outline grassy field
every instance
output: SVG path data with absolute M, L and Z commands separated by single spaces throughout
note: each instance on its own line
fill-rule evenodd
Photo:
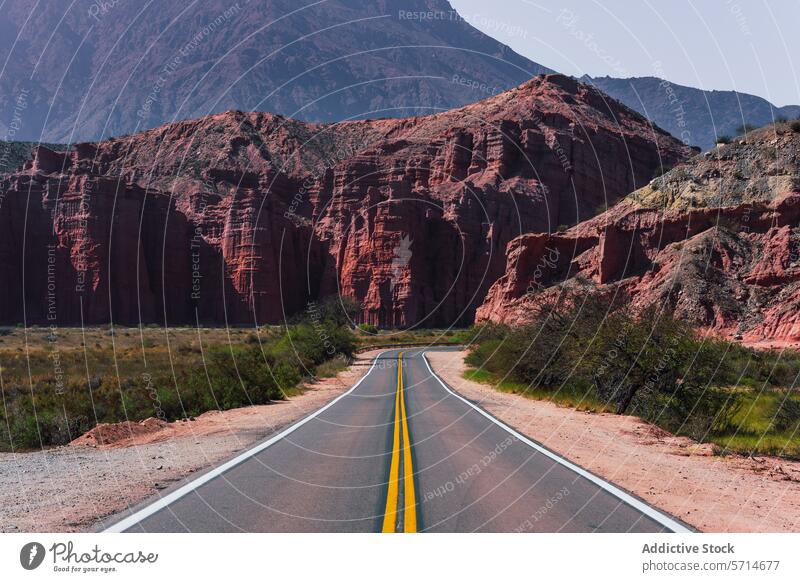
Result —
M 473 344 L 470 362 L 476 367 L 465 374 L 469 379 L 493 385 L 496 389 L 585 411 L 616 412 L 615 402 L 601 398 L 590 382 L 532 382 L 520 375 L 526 369 L 519 365 L 508 374 L 511 358 L 501 358 L 508 345 L 523 345 L 518 337 L 503 345 L 503 339 L 511 330 L 425 330 L 401 332 L 350 329 L 337 322 L 299 322 L 289 327 L 239 328 L 131 328 L 106 326 L 86 329 L 0 328 L 0 450 L 26 450 L 69 442 L 98 423 L 159 417 L 168 420 L 195 416 L 209 409 L 224 409 L 282 399 L 301 392 L 309 378 L 333 376 L 347 366 L 351 352 L 376 346 L 424 344 Z M 725 349 L 724 361 L 733 372 L 720 377 L 739 380 L 717 388 L 735 405 L 726 406 L 727 421 L 705 432 L 702 439 L 716 444 L 720 453 L 771 454 L 800 459 L 800 393 L 789 388 L 800 367 L 800 353 L 757 353 L 734 345 Z M 648 413 L 638 415 L 679 433 L 691 433 Z M 588 362 L 608 374 L 607 365 Z
M 796 420 L 800 411 L 800 395 L 797 390 L 782 389 L 758 390 L 748 388 L 740 391 L 740 408 L 734 418 L 733 428 L 723 433 L 711 435 L 710 440 L 719 446 L 721 452 L 732 452 L 744 454 L 767 454 L 796 459 L 800 459 L 800 428 Z
M 0 392 L 3 398 L 0 413 L 0 450 L 25 450 L 67 443 L 99 423 L 156 417 L 167 421 L 190 417 L 211 409 L 225 409 L 280 400 L 299 392 L 307 379 L 334 375 L 346 366 L 356 346 L 354 333 L 337 322 L 320 320 L 298 323 L 285 327 L 252 329 L 188 328 L 135 328 L 107 327 L 84 329 L 0 328 Z
M 52 382 L 61 374 L 64 384 L 84 381 L 91 383 L 117 381 L 122 384 L 140 375 L 167 372 L 174 368 L 177 372 L 202 366 L 204 351 L 226 345 L 234 346 L 257 340 L 256 331 L 243 329 L 145 328 L 90 328 L 83 330 L 76 328 L 63 328 L 54 333 L 48 328 L 0 330 L 0 372 L 5 390 Z
M 398 332 L 369 329 L 351 330 L 336 311 L 323 305 L 313 319 L 300 319 L 287 326 L 254 328 L 128 327 L 61 328 L 54 331 L 47 327 L 0 328 L 0 392 L 3 398 L 0 413 L 0 450 L 27 450 L 67 443 L 99 423 L 150 418 L 173 420 L 195 416 L 207 410 L 233 408 L 283 399 L 301 392 L 308 381 L 316 377 L 332 377 L 348 366 L 353 351 L 378 346 L 462 342 L 463 332 L 430 330 Z

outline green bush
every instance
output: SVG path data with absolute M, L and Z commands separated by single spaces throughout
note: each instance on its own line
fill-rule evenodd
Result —
M 476 335 L 475 342 L 466 359 L 468 364 L 489 374 L 496 379 L 529 386 L 529 393 L 552 396 L 584 394 L 601 409 L 636 415 L 675 433 L 688 435 L 700 440 L 731 431 L 742 405 L 739 391 L 732 389 L 743 378 L 764 384 L 789 381 L 800 369 L 796 355 L 777 362 L 778 355 L 763 354 L 738 345 L 700 337 L 686 324 L 655 307 L 636 314 L 623 304 L 615 304 L 594 292 L 565 291 L 559 304 L 535 307 L 530 324 L 514 328 L 495 328 L 496 334 Z M 780 423 L 787 426 L 794 418 L 790 404 Z
M 361 331 L 367 334 L 369 334 L 374 335 L 378 333 L 378 329 L 375 325 L 363 323 L 358 326 Z
M 780 432 L 798 428 L 797 427 L 800 422 L 800 401 L 791 398 L 787 396 L 780 401 L 775 412 L 773 422 L 773 429 Z
M 317 367 L 337 358 L 339 367 L 355 350 L 355 338 L 349 327 L 340 325 L 334 320 L 313 319 L 292 325 L 283 331 L 265 330 L 257 342 L 249 338 L 235 345 L 213 345 L 205 348 L 202 360 L 196 350 L 178 350 L 178 356 L 170 355 L 164 346 L 147 343 L 148 365 L 143 371 L 136 355 L 130 360 L 126 354 L 95 348 L 62 353 L 62 366 L 82 369 L 84 373 L 70 377 L 58 387 L 52 377 L 53 365 L 48 353 L 31 353 L 25 366 L 41 372 L 33 378 L 33 388 L 9 382 L 3 385 L 4 406 L 0 411 L 0 450 L 32 449 L 68 443 L 99 423 L 142 420 L 151 416 L 170 421 L 197 415 L 209 410 L 234 408 L 285 399 L 307 377 L 314 375 Z M 113 375 L 94 374 L 87 382 L 84 370 L 87 365 L 93 369 L 116 370 Z
M 492 358 L 501 353 L 501 349 L 503 343 L 503 339 L 488 339 L 477 344 L 475 348 L 470 351 L 464 359 L 467 364 L 476 368 L 480 368 L 498 374 L 503 373 L 506 369 L 501 361 Z M 507 351 L 502 351 L 503 354 Z
M 790 127 L 794 133 L 800 133 L 800 120 L 797 120 L 790 123 Z
M 469 328 L 456 331 L 450 338 L 450 341 L 455 344 L 461 344 L 468 345 L 487 341 L 493 339 L 502 339 L 508 335 L 509 329 L 507 326 L 490 322 L 475 325 Z
M 749 133 L 758 129 L 758 127 L 752 124 L 746 123 L 736 128 L 736 135 L 745 135 Z

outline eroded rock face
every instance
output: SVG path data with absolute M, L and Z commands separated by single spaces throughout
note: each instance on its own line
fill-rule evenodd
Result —
M 41 147 L 23 168 L 2 178 L 0 214 L 0 322 L 56 323 L 144 322 L 237 324 L 276 323 L 306 308 L 310 302 L 336 293 L 363 302 L 361 321 L 391 327 L 469 324 L 491 285 L 504 274 L 506 245 L 522 233 L 551 231 L 593 216 L 599 209 L 649 181 L 661 164 L 671 165 L 692 152 L 620 104 L 565 76 L 538 77 L 520 87 L 471 106 L 429 117 L 310 125 L 270 114 L 232 112 L 165 126 L 140 134 L 95 144 L 81 144 L 62 154 Z
M 751 133 L 748 140 L 720 147 L 680 166 L 636 192 L 605 213 L 559 234 L 522 236 L 509 243 L 506 273 L 495 283 L 477 314 L 478 319 L 510 323 L 525 323 L 534 304 L 555 300 L 564 285 L 584 285 L 608 294 L 622 294 L 635 310 L 654 304 L 673 309 L 678 316 L 721 335 L 754 344 L 797 344 L 800 338 L 800 135 L 783 123 Z

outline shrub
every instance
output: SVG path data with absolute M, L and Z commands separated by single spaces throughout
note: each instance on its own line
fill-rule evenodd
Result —
M 450 335 L 450 342 L 454 344 L 459 344 L 470 345 L 487 341 L 491 339 L 501 339 L 507 336 L 509 330 L 506 326 L 489 322 L 475 325 L 469 328 L 458 330 Z
M 721 135 L 723 136 L 719 136 L 716 140 L 717 145 L 724 145 L 729 144 L 731 143 L 731 139 L 730 137 L 726 135 Z
M 741 400 L 737 392 L 728 388 L 750 364 L 741 361 L 742 354 L 753 355 L 746 347 L 731 351 L 726 343 L 698 338 L 690 327 L 657 308 L 634 314 L 622 304 L 614 303 L 597 294 L 565 290 L 558 304 L 536 307 L 529 325 L 504 330 L 500 336 L 475 337 L 475 346 L 467 356 L 466 363 L 511 382 L 531 385 L 534 390 L 555 395 L 565 391 L 577 394 L 585 394 L 595 402 L 620 414 L 634 414 L 674 432 L 700 439 L 728 430 L 740 407 Z M 760 372 L 767 378 L 770 372 Z
M 492 357 L 498 353 L 502 345 L 503 340 L 499 339 L 490 339 L 480 343 L 472 350 L 468 353 L 465 359 L 466 363 L 476 368 L 480 368 L 497 373 L 504 373 L 507 369 L 497 361 L 492 361 Z
M 349 363 L 349 359 L 344 356 L 339 356 L 321 364 L 317 367 L 316 374 L 318 377 L 327 378 L 336 376 L 336 375 L 347 367 Z
M 790 123 L 790 127 L 794 133 L 800 133 L 800 120 L 797 120 Z
M 791 398 L 787 396 L 779 402 L 777 409 L 774 415 L 773 424 L 774 430 L 781 431 L 786 431 L 795 428 L 800 422 L 800 401 Z
M 745 135 L 753 131 L 758 129 L 758 127 L 752 124 L 746 123 L 736 128 L 736 135 Z
M 340 326 L 352 326 L 355 319 L 361 311 L 362 307 L 358 301 L 350 297 L 333 295 L 325 298 L 316 307 L 316 313 L 312 313 L 312 318 L 333 323 Z
M 374 335 L 378 333 L 378 329 L 375 325 L 363 323 L 358 326 L 361 331 L 368 334 L 373 335 Z
M 652 181 L 662 176 L 670 171 L 673 167 L 673 166 L 661 164 L 654 172 L 652 179 Z

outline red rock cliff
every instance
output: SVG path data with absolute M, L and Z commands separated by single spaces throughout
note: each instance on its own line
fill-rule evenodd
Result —
M 783 122 L 751 133 L 746 140 L 719 147 L 680 166 L 636 192 L 605 213 L 559 234 L 518 236 L 508 247 L 506 273 L 495 283 L 477 314 L 479 320 L 524 324 L 533 304 L 554 300 L 564 285 L 588 285 L 602 292 L 626 297 L 634 309 L 656 304 L 666 306 L 686 320 L 725 336 L 754 344 L 800 344 L 800 135 Z
M 96 144 L 81 144 L 62 154 L 39 147 L 32 161 L 0 182 L 0 320 L 4 323 L 135 323 L 144 322 L 238 324 L 280 322 L 318 298 L 337 293 L 363 302 L 362 321 L 384 326 L 469 324 L 491 285 L 504 274 L 506 245 L 522 233 L 551 231 L 593 216 L 599 209 L 649 181 L 661 164 L 672 165 L 692 152 L 624 106 L 565 76 L 536 77 L 519 88 L 470 106 L 429 117 L 309 125 L 270 114 L 232 112 L 180 123 Z

